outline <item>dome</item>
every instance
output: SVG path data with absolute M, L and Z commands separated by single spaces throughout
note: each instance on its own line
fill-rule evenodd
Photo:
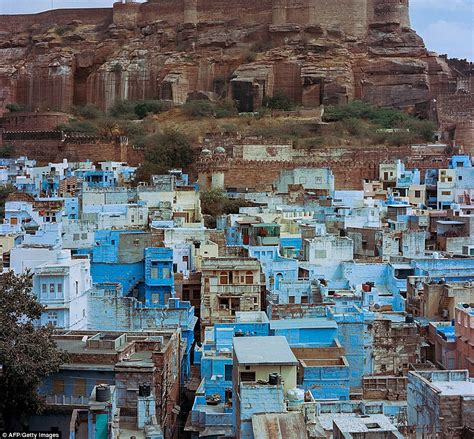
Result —
M 226 152 L 226 150 L 222 147 L 220 146 L 215 149 L 215 153 L 220 154 L 225 154 Z
M 202 155 L 210 155 L 212 154 L 210 150 L 206 148 L 204 148 L 201 152 Z

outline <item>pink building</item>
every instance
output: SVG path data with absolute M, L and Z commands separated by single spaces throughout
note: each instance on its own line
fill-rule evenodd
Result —
M 470 377 L 474 377 L 474 304 L 459 304 L 455 310 L 455 328 L 456 336 L 457 364 L 459 369 L 468 369 Z

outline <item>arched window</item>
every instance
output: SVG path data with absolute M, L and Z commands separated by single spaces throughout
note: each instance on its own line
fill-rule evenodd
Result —
M 253 273 L 251 271 L 247 271 L 245 275 L 245 284 L 250 285 L 252 285 L 254 280 Z
M 228 276 L 228 272 L 226 272 L 224 271 L 220 273 L 220 284 L 223 285 L 227 285 L 229 282 Z

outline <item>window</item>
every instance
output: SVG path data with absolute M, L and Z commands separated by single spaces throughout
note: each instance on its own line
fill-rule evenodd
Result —
M 57 286 L 57 292 L 60 294 L 62 294 L 63 290 L 63 285 L 60 283 L 58 283 Z
M 419 190 L 415 190 L 415 198 L 420 198 L 421 196 L 421 191 Z
M 53 395 L 63 395 L 64 393 L 64 380 L 55 379 L 53 382 L 52 391 Z
M 150 270 L 150 278 L 153 279 L 158 279 L 158 267 L 154 266 L 152 266 Z
M 81 235 L 81 239 L 87 239 L 87 233 L 82 233 Z
M 79 239 L 79 235 L 78 233 L 74 233 L 73 235 L 73 239 L 74 241 L 78 241 Z
M 303 304 L 307 304 L 308 302 L 308 296 L 302 296 L 301 299 L 301 303 Z
M 157 304 L 155 303 L 159 303 L 160 295 L 159 293 L 153 293 L 152 296 L 152 303 Z
M 58 315 L 56 311 L 49 311 L 47 314 L 48 322 L 54 324 L 52 325 L 57 326 L 57 323 Z
M 79 282 L 77 281 L 75 281 L 75 292 L 77 296 L 79 292 Z
M 225 366 L 225 374 L 224 379 L 227 381 L 232 381 L 233 364 L 228 364 L 226 365 Z
M 47 293 L 47 284 L 45 283 L 44 282 L 41 286 L 43 296 L 44 295 L 48 294 Z
M 78 397 L 83 396 L 87 396 L 86 393 L 86 380 L 81 378 L 78 378 L 74 380 L 73 396 Z
M 462 176 L 458 176 L 458 180 L 461 181 L 462 181 L 463 177 Z
M 240 372 L 240 381 L 243 382 L 255 382 L 256 380 L 256 376 L 255 372 L 251 371 L 253 372 Z
M 221 272 L 220 274 L 220 278 L 219 278 L 221 286 L 222 285 L 227 285 L 229 282 L 228 272 Z
M 442 195 L 447 196 L 451 195 L 451 191 L 442 191 Z
M 289 302 L 290 304 L 294 304 L 295 302 L 295 296 L 289 296 Z
M 169 267 L 163 267 L 163 279 L 169 279 L 171 276 L 171 271 Z
M 248 285 L 252 285 L 254 281 L 253 273 L 251 271 L 247 271 L 245 275 L 245 284 Z
M 54 294 L 55 292 L 55 285 L 54 283 L 50 283 L 49 290 L 51 294 Z

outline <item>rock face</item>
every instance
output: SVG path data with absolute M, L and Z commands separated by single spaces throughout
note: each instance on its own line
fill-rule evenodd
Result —
M 261 105 L 263 97 L 282 90 L 296 103 L 307 107 L 346 102 L 354 98 L 363 99 L 378 105 L 389 105 L 426 112 L 430 102 L 439 95 L 456 91 L 456 76 L 443 59 L 427 51 L 420 37 L 409 28 L 408 0 L 244 0 L 151 0 L 144 4 L 116 3 L 112 9 L 57 10 L 34 15 L 0 17 L 0 114 L 7 104 L 15 102 L 33 111 L 69 111 L 71 106 L 92 103 L 106 110 L 118 99 L 168 99 L 180 105 L 192 94 L 203 92 L 238 100 L 241 111 L 254 111 Z

